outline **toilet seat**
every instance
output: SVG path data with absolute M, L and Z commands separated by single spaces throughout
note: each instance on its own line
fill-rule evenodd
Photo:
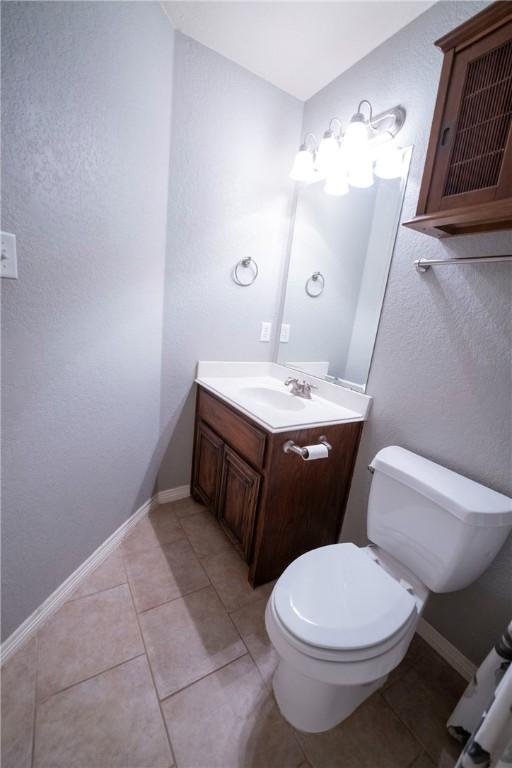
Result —
M 287 568 L 279 579 L 272 593 L 272 606 L 283 629 L 302 646 L 302 652 L 325 658 L 323 650 L 331 657 L 366 658 L 377 655 L 399 640 L 417 616 L 415 597 L 408 589 L 395 579 L 362 549 L 349 542 L 319 548 L 302 555 Z

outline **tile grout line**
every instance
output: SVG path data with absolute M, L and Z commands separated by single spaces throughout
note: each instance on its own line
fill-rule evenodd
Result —
M 99 671 L 82 679 L 76 681 L 68 685 L 45 696 L 36 702 L 38 707 L 43 704 L 44 704 L 54 697 L 68 691 L 73 688 L 100 676 L 121 666 L 145 655 L 146 653 L 142 652 L 117 663 L 107 668 L 99 670 Z
M 100 594 L 116 588 L 128 583 L 126 581 L 116 584 L 110 585 L 109 587 L 105 587 L 89 593 L 77 596 L 78 597 L 67 599 L 63 605 L 73 602 L 77 602 L 79 600 Z M 124 569 L 124 563 L 123 566 Z
M 266 681 L 249 647 L 245 642 L 244 636 L 243 636 L 232 618 L 231 614 L 243 608 L 247 607 L 248 604 L 229 612 L 228 613 L 232 622 L 237 630 L 245 646 L 247 647 L 248 653 L 252 660 L 261 678 L 266 689 L 272 692 L 272 685 Z M 263 600 L 265 598 L 260 598 Z
M 177 762 L 175 750 L 172 744 L 168 727 L 165 718 L 154 675 L 146 645 L 145 639 L 136 609 L 131 586 L 128 579 L 128 586 L 131 598 L 132 604 L 144 649 L 144 655 L 146 659 L 156 698 L 161 716 L 162 722 L 169 746 L 173 765 L 177 767 Z
M 430 755 L 427 751 L 427 747 L 419 740 L 408 725 L 404 721 L 396 711 L 389 701 L 388 702 L 383 693 L 379 688 L 376 692 L 379 696 L 382 701 L 383 705 L 387 707 L 404 727 L 410 735 L 413 740 L 420 748 L 420 752 L 416 755 L 411 763 L 407 768 L 412 768 L 415 761 L 424 751 L 430 759 Z
M 163 606 L 184 598 L 201 591 L 212 586 L 210 582 L 210 584 L 199 587 L 187 592 L 184 592 L 170 599 L 144 609 L 139 611 L 137 611 L 137 615 L 141 616 L 146 614 L 153 610 L 154 610 Z
M 30 766 L 33 768 L 34 764 L 35 756 L 36 728 L 38 701 L 37 700 L 37 687 L 39 668 L 39 632 L 35 636 L 36 651 L 35 649 L 36 659 L 34 689 L 33 719 L 32 746 Z
M 130 555 L 138 555 L 142 553 L 146 553 L 154 551 L 158 551 L 162 552 L 164 547 L 171 546 L 188 540 L 185 533 L 185 535 L 177 539 L 173 540 L 169 542 L 158 542 L 158 544 L 151 545 L 145 548 L 136 549 L 132 551 L 128 551 L 122 550 L 123 557 Z
M 166 703 L 170 699 L 186 690 L 209 677 L 226 668 L 232 664 L 250 655 L 247 647 L 244 653 L 219 667 L 207 673 L 201 677 L 188 683 L 182 687 L 165 696 L 160 700 L 162 704 Z
M 414 768 L 419 758 L 423 756 L 424 755 L 426 755 L 429 760 L 430 758 L 424 750 L 423 748 L 422 751 L 414 758 L 413 758 L 412 762 L 408 764 L 409 765 L 405 768 Z

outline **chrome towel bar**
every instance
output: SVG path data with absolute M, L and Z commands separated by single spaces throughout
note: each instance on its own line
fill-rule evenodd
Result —
M 512 255 L 502 255 L 500 256 L 490 256 L 469 258 L 438 259 L 440 260 L 419 259 L 414 261 L 417 272 L 424 273 L 432 266 L 452 265 L 465 264 L 471 264 L 505 262 L 512 263 Z

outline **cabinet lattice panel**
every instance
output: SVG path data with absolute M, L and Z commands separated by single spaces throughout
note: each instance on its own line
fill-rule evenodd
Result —
M 456 131 L 456 135 L 444 189 L 444 196 L 450 196 L 497 185 L 512 118 L 512 40 L 474 60 L 468 66 Z

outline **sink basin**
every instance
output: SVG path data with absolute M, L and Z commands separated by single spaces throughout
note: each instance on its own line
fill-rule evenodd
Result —
M 240 396 L 252 403 L 280 410 L 295 411 L 299 411 L 304 410 L 306 406 L 305 402 L 297 397 L 286 392 L 281 392 L 271 388 L 256 386 L 250 386 L 240 388 Z
M 316 389 L 310 400 L 291 395 L 284 383 L 290 375 L 290 369 L 274 363 L 257 363 L 199 362 L 196 381 L 199 385 L 244 414 L 270 432 L 283 432 L 291 429 L 315 427 L 346 422 L 365 420 L 371 399 L 367 396 L 318 379 L 314 380 Z

